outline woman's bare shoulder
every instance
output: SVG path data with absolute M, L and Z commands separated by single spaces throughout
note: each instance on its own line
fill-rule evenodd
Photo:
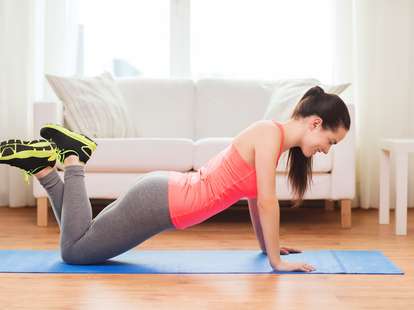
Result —
M 275 126 L 271 120 L 260 120 L 254 122 L 247 127 L 243 130 L 234 138 L 233 143 L 239 152 L 242 157 L 250 164 L 254 166 L 255 162 L 254 157 L 255 144 L 260 140 L 274 139 L 277 133 Z
M 267 136 L 271 135 L 276 132 L 274 123 L 270 120 L 259 120 L 254 122 L 247 127 L 243 130 L 234 138 L 234 142 L 245 143 L 250 144 L 255 141 L 259 138 L 261 137 L 263 140 L 263 133 Z

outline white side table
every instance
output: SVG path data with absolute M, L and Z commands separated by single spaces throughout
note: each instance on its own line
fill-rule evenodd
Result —
M 391 157 L 395 167 L 395 175 L 391 177 L 395 184 L 396 197 L 395 206 L 395 220 L 396 224 L 395 231 L 397 235 L 407 235 L 407 207 L 408 165 L 408 155 L 410 152 L 414 152 L 414 139 L 382 139 L 380 142 L 380 193 L 379 220 L 379 224 L 389 224 L 390 177 L 390 161 Z

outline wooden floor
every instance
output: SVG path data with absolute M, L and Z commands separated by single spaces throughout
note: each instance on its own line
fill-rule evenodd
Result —
M 414 309 L 414 210 L 409 210 L 408 236 L 398 236 L 394 235 L 394 220 L 392 211 L 390 225 L 378 225 L 377 210 L 353 209 L 353 229 L 340 229 L 340 210 L 326 211 L 321 208 L 301 208 L 297 209 L 281 208 L 281 235 L 282 245 L 308 249 L 348 249 L 381 250 L 398 266 L 405 271 L 406 275 L 276 275 L 272 274 L 250 275 L 136 275 L 16 274 L 0 273 L 0 309 L 192 309 L 336 309 Z M 154 249 L 259 249 L 251 226 L 247 209 L 234 206 L 206 222 L 183 231 L 166 231 L 146 241 L 138 247 L 143 250 Z M 0 249 L 30 248 L 35 249 L 58 249 L 59 231 L 55 220 L 47 227 L 37 227 L 35 208 L 0 208 Z

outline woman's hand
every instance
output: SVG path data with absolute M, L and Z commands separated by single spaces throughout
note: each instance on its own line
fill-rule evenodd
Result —
M 280 250 L 280 255 L 286 255 L 292 253 L 299 253 L 303 252 L 301 250 L 285 247 L 281 247 Z
M 298 249 L 296 249 L 285 247 L 280 247 L 280 255 L 287 255 L 291 253 L 301 253 L 302 251 Z M 267 254 L 266 250 L 265 250 L 263 246 L 262 252 L 263 254 Z
M 290 262 L 280 261 L 279 263 L 275 264 L 271 264 L 272 268 L 277 271 L 299 271 L 310 272 L 316 270 L 316 268 L 309 264 L 301 262 L 297 262 L 291 263 Z

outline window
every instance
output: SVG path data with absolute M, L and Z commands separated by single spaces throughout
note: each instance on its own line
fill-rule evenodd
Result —
M 87 76 L 100 74 L 104 70 L 110 71 L 117 76 L 129 76 L 133 75 L 148 76 L 169 76 L 169 20 L 170 0 L 153 0 L 149 1 L 141 0 L 118 0 L 114 1 L 82 0 L 79 5 L 79 18 L 83 35 L 83 74 Z
M 324 82 L 332 81 L 333 63 L 333 5 L 331 0 L 151 0 L 110 0 L 106 1 L 82 0 L 80 4 L 80 18 L 83 29 L 83 74 L 88 75 L 96 75 L 105 70 L 111 71 L 116 76 L 176 76 L 193 78 L 212 77 L 267 79 L 292 78 L 316 78 Z
M 191 0 L 191 67 L 193 76 L 218 76 L 273 79 L 284 78 L 302 78 L 313 77 L 322 80 L 331 80 L 332 68 L 332 9 L 330 0 L 288 0 L 284 1 L 248 0 L 243 1 L 237 0 Z

